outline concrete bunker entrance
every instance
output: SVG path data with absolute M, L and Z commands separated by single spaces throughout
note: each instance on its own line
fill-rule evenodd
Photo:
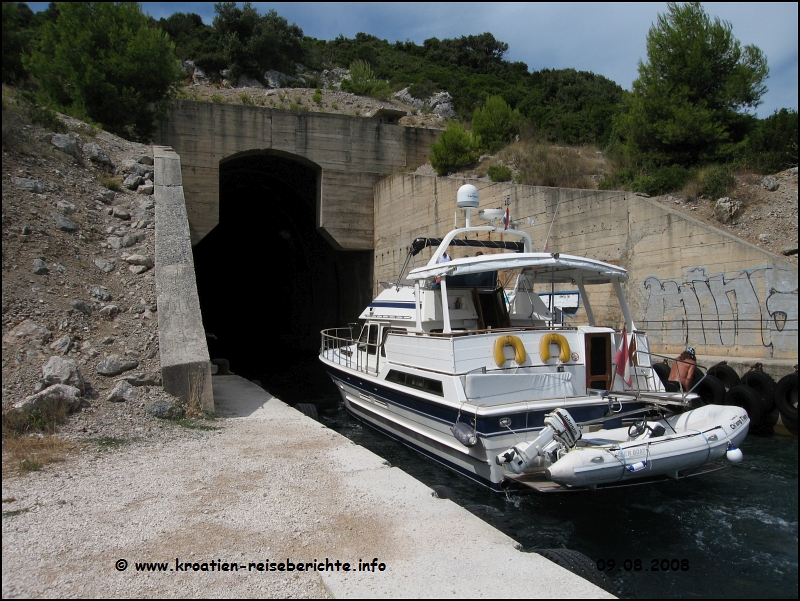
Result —
M 276 151 L 258 151 L 238 154 L 221 161 L 219 169 L 219 224 L 193 248 L 200 304 L 211 357 L 228 359 L 233 372 L 248 378 L 260 380 L 270 392 L 289 403 L 315 399 L 319 395 L 330 394 L 330 380 L 323 375 L 318 356 L 321 329 L 344 326 L 355 320 L 371 298 L 371 251 L 336 251 L 316 228 L 316 217 L 323 170 L 319 166 L 301 157 Z

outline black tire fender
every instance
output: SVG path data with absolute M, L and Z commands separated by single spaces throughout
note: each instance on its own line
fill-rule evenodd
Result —
M 658 376 L 662 383 L 666 386 L 671 369 L 667 363 L 660 362 L 653 364 L 653 369 Z
M 788 422 L 797 423 L 798 395 L 798 373 L 793 373 L 787 375 L 780 379 L 776 387 L 774 397 L 777 407 L 783 419 L 784 423 Z
M 741 384 L 734 387 L 726 393 L 725 402 L 726 405 L 737 406 L 744 408 L 747 412 L 752 424 L 757 425 L 766 412 L 762 398 L 755 390 L 746 385 Z
M 581 577 L 602 589 L 612 594 L 617 595 L 612 582 L 603 572 L 598 570 L 596 563 L 586 556 L 576 551 L 568 549 L 538 549 L 534 551 L 556 564 Z
M 726 391 L 724 385 L 713 375 L 707 374 L 703 380 L 694 388 L 694 392 L 698 394 L 700 398 L 697 401 L 697 406 L 702 406 L 711 404 L 720 405 L 725 404 Z
M 726 364 L 719 364 L 712 367 L 708 370 L 708 374 L 717 378 L 722 383 L 727 393 L 727 391 L 741 383 L 741 379 L 738 374 L 733 368 Z
M 319 417 L 317 409 L 315 405 L 308 403 L 298 403 L 293 407 L 305 415 L 313 419 L 318 421 Z
M 756 370 L 752 370 L 742 376 L 741 384 L 747 385 L 758 393 L 762 398 L 765 403 L 766 411 L 771 411 L 774 403 L 775 383 L 771 376 L 762 371 Z

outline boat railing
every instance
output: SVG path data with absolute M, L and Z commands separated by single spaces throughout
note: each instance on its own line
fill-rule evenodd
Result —
M 380 355 L 380 346 L 379 342 L 373 342 L 354 336 L 352 326 L 345 328 L 334 328 L 321 331 L 321 345 L 320 354 L 328 360 L 343 366 L 366 373 L 377 374 L 379 369 Z
M 689 404 L 688 394 L 693 393 L 705 379 L 708 374 L 709 368 L 694 361 L 689 361 L 661 354 L 636 349 L 634 352 L 634 358 L 638 355 L 647 355 L 650 359 L 653 378 L 659 377 L 656 371 L 655 366 L 654 358 L 662 360 L 662 362 L 670 366 L 671 370 L 673 363 L 681 363 L 699 368 L 705 371 L 700 379 L 695 382 L 688 390 L 684 390 L 683 382 L 679 379 L 675 382 L 678 386 L 678 390 L 685 405 Z

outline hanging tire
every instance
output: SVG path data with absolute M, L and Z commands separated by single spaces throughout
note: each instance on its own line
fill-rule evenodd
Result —
M 726 392 L 732 388 L 740 384 L 741 380 L 737 372 L 733 368 L 726 364 L 719 364 L 712 367 L 708 370 L 708 374 L 712 375 L 720 381 L 724 387 Z
M 724 386 L 715 376 L 708 374 L 699 383 L 694 390 L 700 397 L 692 407 L 693 408 L 710 404 L 721 405 L 725 404 L 726 391 Z
M 794 423 L 795 435 L 797 431 L 798 399 L 798 375 L 796 372 L 787 375 L 780 379 L 775 390 L 774 398 L 778 409 L 783 419 L 784 424 L 789 422 Z
M 666 387 L 671 369 L 667 363 L 662 362 L 653 364 L 653 368 L 656 373 L 664 386 Z
M 556 564 L 581 577 L 602 589 L 612 594 L 616 595 L 617 593 L 611 581 L 603 572 L 598 570 L 597 564 L 586 556 L 576 551 L 565 549 L 539 549 L 534 551 Z
M 757 392 L 763 399 L 767 412 L 772 410 L 774 402 L 775 383 L 771 376 L 762 371 L 756 370 L 751 370 L 742 376 L 741 383 L 748 386 Z
M 754 426 L 758 424 L 766 412 L 762 398 L 759 394 L 747 385 L 741 384 L 734 387 L 726 394 L 725 401 L 725 405 L 738 406 L 744 408 L 747 412 L 751 422 Z
M 313 419 L 318 421 L 319 417 L 317 409 L 315 405 L 308 403 L 298 403 L 293 407 L 305 415 Z

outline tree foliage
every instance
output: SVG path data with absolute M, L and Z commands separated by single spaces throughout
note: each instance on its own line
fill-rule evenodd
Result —
M 476 138 L 458 122 L 450 121 L 436 143 L 431 144 L 431 153 L 430 160 L 431 164 L 439 175 L 446 175 L 476 162 L 480 153 L 480 140 Z
M 24 79 L 25 73 L 22 61 L 22 54 L 26 52 L 30 42 L 32 32 L 29 27 L 33 19 L 33 13 L 25 3 L 2 2 L 2 82 L 8 84 L 15 84 Z
M 91 118 L 113 133 L 148 141 L 154 129 L 154 118 L 166 109 L 166 101 L 177 79 L 178 67 L 173 44 L 165 33 L 152 25 L 137 3 L 97 3 L 63 3 L 58 5 L 58 19 L 42 24 L 39 43 L 24 60 L 26 66 L 53 100 L 64 109 L 78 115 Z
M 213 22 L 214 37 L 222 47 L 227 66 L 231 69 L 231 78 L 236 79 L 243 74 L 261 80 L 265 71 L 273 69 L 294 74 L 296 62 L 302 59 L 303 30 L 295 24 L 290 24 L 273 9 L 269 10 L 266 15 L 261 15 L 246 1 L 241 9 L 233 2 L 215 3 L 216 15 Z
M 472 127 L 474 134 L 480 137 L 482 148 L 491 153 L 496 152 L 506 144 L 512 140 L 517 131 L 520 116 L 518 111 L 512 109 L 501 96 L 491 96 L 486 99 L 485 106 L 477 108 L 473 114 Z
M 633 91 L 627 100 L 626 110 L 617 120 L 617 129 L 626 142 L 629 153 L 650 164 L 693 164 L 723 159 L 730 156 L 736 143 L 742 140 L 746 131 L 748 116 L 741 113 L 744 109 L 757 107 L 766 89 L 764 82 L 768 74 L 767 59 L 757 46 L 742 46 L 732 34 L 731 24 L 716 18 L 712 21 L 697 2 L 684 4 L 668 3 L 668 13 L 660 15 L 649 31 L 647 39 L 648 62 L 639 61 L 639 78 L 633 82 Z

